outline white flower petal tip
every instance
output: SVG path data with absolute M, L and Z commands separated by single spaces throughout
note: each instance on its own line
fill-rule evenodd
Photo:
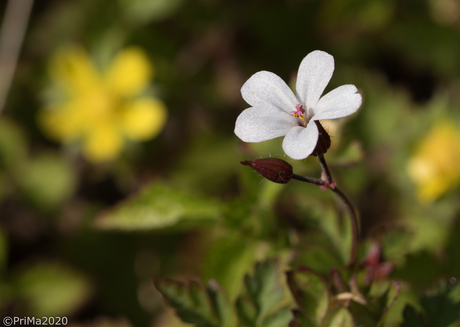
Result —
M 305 159 L 315 150 L 318 139 L 318 129 L 314 121 L 322 119 L 332 119 L 344 117 L 356 112 L 361 105 L 362 99 L 355 85 L 343 85 L 331 91 L 322 97 L 321 96 L 332 76 L 334 69 L 334 57 L 323 51 L 317 50 L 308 54 L 302 61 L 299 68 L 295 95 L 284 81 L 274 73 L 263 71 L 256 73 L 243 85 L 241 92 L 244 100 L 253 107 L 243 111 L 237 119 L 235 127 L 235 134 L 242 140 L 246 142 L 260 142 L 284 136 L 283 149 L 288 156 L 297 160 Z
M 353 85 L 343 85 L 331 91 L 321 98 L 316 106 L 314 120 L 341 118 L 353 114 L 358 110 L 362 103 L 362 96 L 358 93 L 358 89 Z
M 334 60 L 332 56 L 325 52 L 317 50 L 307 55 L 302 61 L 300 65 L 297 77 L 296 92 L 300 101 L 308 107 L 315 107 L 320 97 L 330 80 L 334 70 Z
M 273 73 L 265 71 L 261 71 L 253 75 L 243 86 L 241 90 L 242 95 L 245 101 L 252 106 L 265 105 L 273 106 L 281 111 L 287 111 L 285 109 L 296 105 L 297 99 L 287 84 L 277 75 Z

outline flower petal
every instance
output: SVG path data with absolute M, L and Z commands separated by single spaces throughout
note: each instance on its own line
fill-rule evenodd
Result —
M 289 113 L 295 109 L 295 105 L 298 103 L 296 98 L 289 86 L 277 75 L 273 73 L 265 71 L 261 71 L 251 76 L 251 77 L 243 86 L 241 90 L 242 96 L 247 103 L 254 107 L 269 105 L 285 112 Z
M 306 128 L 299 126 L 292 128 L 286 135 L 283 141 L 282 147 L 285 153 L 290 157 L 297 160 L 304 159 L 308 157 L 312 153 L 316 146 L 318 139 L 318 130 L 315 123 L 312 121 L 310 121 Z
M 316 105 L 320 97 L 331 78 L 334 70 L 334 60 L 332 56 L 325 52 L 317 50 L 310 53 L 303 59 L 300 65 L 297 78 L 296 89 L 296 93 L 302 104 L 306 105 L 306 109 L 315 108 Z
M 235 133 L 239 138 L 245 142 L 252 142 L 250 143 L 260 142 L 283 136 L 294 126 L 298 125 L 297 119 L 291 115 L 281 111 L 271 106 L 266 105 L 263 107 L 259 106 L 246 109 L 238 116 L 235 127 Z
M 113 60 L 106 74 L 105 79 L 107 84 L 111 89 L 120 94 L 127 97 L 134 96 L 143 90 L 147 85 L 153 73 L 153 69 L 145 53 L 142 49 L 134 47 L 130 47 L 117 54 Z
M 52 81 L 61 87 L 70 95 L 82 96 L 81 94 L 89 91 L 101 84 L 101 80 L 100 75 L 93 64 L 87 53 L 83 48 L 76 46 L 68 46 L 58 51 L 51 59 L 49 69 L 49 74 Z
M 78 139 L 88 126 L 88 117 L 82 112 L 78 110 L 79 108 L 72 103 L 69 104 L 57 105 L 42 108 L 38 113 L 37 117 L 38 123 L 43 132 L 55 140 L 65 142 L 70 142 Z
M 116 128 L 110 124 L 106 124 L 100 126 L 89 133 L 86 137 L 83 144 L 83 154 L 89 161 L 94 162 L 100 162 L 109 160 L 114 159 L 118 156 L 122 149 L 123 145 L 123 141 L 119 132 Z
M 121 128 L 126 136 L 134 140 L 146 140 L 152 138 L 160 132 L 166 121 L 167 111 L 165 105 L 159 100 L 152 98 L 141 98 L 127 105 L 123 110 L 121 114 Z
M 327 119 L 332 119 L 344 117 L 349 115 L 357 111 L 360 106 L 362 102 L 362 98 L 360 94 L 356 93 L 358 89 L 353 85 L 343 85 L 331 91 L 321 98 L 316 106 L 315 110 L 315 114 L 313 117 L 314 120 Z

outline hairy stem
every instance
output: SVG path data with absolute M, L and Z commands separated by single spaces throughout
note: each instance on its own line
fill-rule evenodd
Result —
M 317 153 L 318 158 L 327 183 L 329 187 L 329 184 L 333 185 L 333 181 L 332 176 L 329 169 L 327 165 L 324 157 L 322 153 Z
M 324 180 L 313 178 L 302 176 L 294 174 L 293 174 L 291 178 L 310 183 L 320 186 L 325 186 L 326 184 L 326 182 Z

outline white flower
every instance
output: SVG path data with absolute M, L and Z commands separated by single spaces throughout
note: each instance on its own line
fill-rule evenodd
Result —
M 352 114 L 360 107 L 362 100 L 361 95 L 357 93 L 357 88 L 353 85 L 343 85 L 331 91 L 324 96 L 320 98 L 333 73 L 334 67 L 334 58 L 324 51 L 313 51 L 304 58 L 300 65 L 297 78 L 296 91 L 296 96 L 284 81 L 274 73 L 263 71 L 254 74 L 243 86 L 241 90 L 242 96 L 246 102 L 252 106 L 241 113 L 237 119 L 234 133 L 243 141 L 253 143 L 260 142 L 283 136 L 285 136 L 282 146 L 284 151 L 289 157 L 299 160 L 308 157 L 315 149 L 318 138 L 318 130 L 314 121 L 339 118 Z

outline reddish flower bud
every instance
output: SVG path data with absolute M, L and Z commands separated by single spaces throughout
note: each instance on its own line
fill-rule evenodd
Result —
M 384 280 L 391 274 L 394 269 L 395 265 L 391 262 L 383 261 L 382 249 L 380 243 L 374 243 L 369 250 L 363 263 L 365 267 L 366 271 L 366 284 L 369 285 L 375 280 Z
M 292 166 L 288 163 L 283 160 L 275 158 L 263 158 L 250 161 L 241 161 L 241 164 L 250 166 L 256 171 L 264 177 L 272 182 L 285 184 L 289 182 L 292 177 L 293 173 Z
M 312 155 L 317 156 L 317 154 L 323 154 L 327 152 L 331 145 L 331 141 L 330 137 L 319 121 L 314 121 L 318 129 L 318 133 L 319 133 L 317 144 L 312 154 Z

